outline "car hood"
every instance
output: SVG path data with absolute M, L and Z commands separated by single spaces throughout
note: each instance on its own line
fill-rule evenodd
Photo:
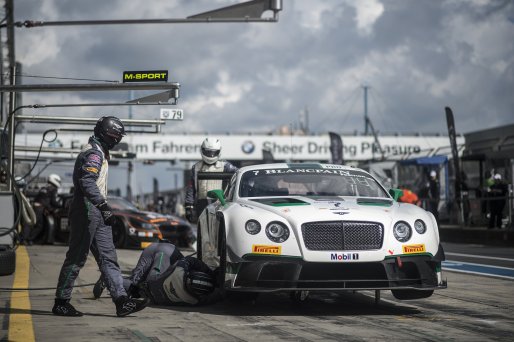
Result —
M 386 198 L 366 198 L 344 197 L 330 197 L 318 198 L 299 196 L 290 196 L 286 197 L 260 198 L 254 198 L 243 201 L 250 206 L 257 207 L 280 216 L 292 223 L 296 223 L 309 221 L 346 220 L 361 220 L 381 222 L 385 224 L 389 223 L 394 215 L 398 207 L 398 203 Z

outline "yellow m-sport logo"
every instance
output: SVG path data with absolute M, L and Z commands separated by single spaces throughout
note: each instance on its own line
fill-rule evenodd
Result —
M 123 74 L 123 83 L 132 82 L 150 82 L 159 81 L 166 82 L 168 79 L 168 71 L 164 70 L 154 70 L 150 71 L 125 71 Z

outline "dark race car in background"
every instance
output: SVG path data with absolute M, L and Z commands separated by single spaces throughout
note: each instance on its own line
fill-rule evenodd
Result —
M 114 243 L 117 248 L 130 247 L 137 247 L 144 248 L 152 242 L 156 242 L 160 239 L 167 239 L 174 244 L 183 248 L 191 248 L 196 239 L 191 226 L 184 220 L 175 216 L 143 211 L 139 210 L 135 205 L 121 197 L 109 196 L 107 200 L 113 210 L 113 214 L 118 218 L 118 224 L 113 229 L 113 237 Z

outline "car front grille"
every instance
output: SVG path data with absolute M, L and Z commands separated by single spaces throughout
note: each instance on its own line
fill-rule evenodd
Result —
M 314 222 L 304 223 L 301 228 L 304 242 L 307 249 L 317 251 L 332 250 L 330 251 L 371 250 L 379 249 L 382 247 L 384 231 L 383 226 L 379 223 L 371 222 L 349 221 L 330 221 L 328 222 Z

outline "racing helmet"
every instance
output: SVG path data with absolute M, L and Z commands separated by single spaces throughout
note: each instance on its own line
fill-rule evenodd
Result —
M 104 116 L 99 119 L 96 124 L 94 130 L 94 135 L 99 139 L 103 146 L 109 150 L 113 148 L 122 140 L 122 137 L 126 135 L 123 124 L 119 118 L 112 116 Z
M 185 287 L 187 292 L 193 296 L 199 298 L 210 294 L 214 291 L 215 287 L 215 281 L 214 277 L 210 274 L 205 272 L 197 271 L 191 271 L 186 274 L 185 279 Z
M 50 174 L 48 177 L 47 182 L 53 185 L 57 188 L 60 188 L 61 186 L 61 178 L 59 175 L 55 174 Z
M 218 161 L 221 149 L 221 143 L 219 139 L 215 138 L 211 138 L 207 137 L 203 142 L 201 146 L 201 153 L 203 161 L 207 164 L 213 164 L 217 162 Z

